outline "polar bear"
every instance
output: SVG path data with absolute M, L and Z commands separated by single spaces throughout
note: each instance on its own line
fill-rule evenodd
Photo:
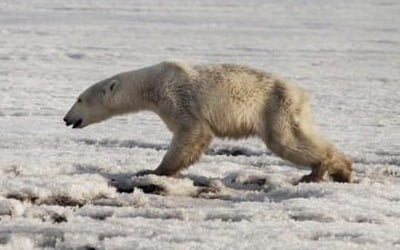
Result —
M 214 137 L 237 139 L 255 136 L 261 138 L 268 148 L 277 155 L 297 165 L 311 167 L 311 173 L 302 177 L 301 182 L 320 182 L 329 176 L 336 182 L 352 182 L 352 161 L 329 142 L 320 136 L 314 126 L 307 92 L 301 88 L 264 71 L 244 66 L 229 64 L 207 65 L 195 65 L 172 61 L 167 61 L 144 68 L 118 74 L 95 84 L 81 94 L 63 119 L 67 126 L 71 125 L 75 128 L 82 128 L 94 123 L 102 121 L 113 116 L 145 110 L 153 111 L 162 119 L 173 135 L 171 144 L 160 165 L 154 170 L 144 170 L 139 173 L 173 176 L 197 161 L 208 146 Z

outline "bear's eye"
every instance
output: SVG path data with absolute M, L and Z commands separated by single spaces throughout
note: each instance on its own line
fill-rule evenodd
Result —
M 82 99 L 80 98 L 76 101 L 79 103 L 83 102 L 82 101 Z

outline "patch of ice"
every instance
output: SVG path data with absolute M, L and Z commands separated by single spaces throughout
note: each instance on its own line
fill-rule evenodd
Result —
M 61 241 L 57 242 L 56 247 L 58 249 L 96 249 L 100 246 L 99 241 L 99 239 L 97 235 L 84 234 L 66 233 L 63 237 L 63 241 Z
M 7 199 L 5 198 L 0 196 L 0 216 L 2 216 L 6 215 L 15 217 L 16 216 L 21 216 L 23 213 L 25 209 L 25 204 L 24 204 L 20 201 L 11 199 Z
M 9 239 L 4 239 L 6 240 L 5 244 L 1 244 L 0 242 L 0 250 L 17 250 L 15 249 L 22 250 L 35 250 L 40 248 L 36 248 L 33 240 L 28 237 L 22 236 L 11 236 L 7 238 Z
M 185 178 L 174 178 L 162 176 L 150 175 L 146 175 L 148 176 L 134 177 L 131 180 L 131 184 L 135 187 L 137 187 L 145 190 L 145 192 L 152 193 L 156 193 L 165 195 L 180 196 L 197 196 L 202 188 L 194 186 L 193 181 L 189 179 Z
M 81 175 L 59 176 L 55 178 L 45 179 L 41 177 L 28 177 L 22 176 L 14 179 L 2 178 L 1 183 L 2 187 L 0 191 L 0 194 L 8 198 L 31 202 L 35 204 L 47 204 L 70 205 L 70 206 L 81 205 L 96 199 L 114 197 L 115 193 L 115 188 L 109 186 L 107 180 L 99 175 L 94 175 L 85 174 Z
M 94 205 L 113 206 L 120 206 L 137 207 L 141 207 L 147 205 L 149 201 L 148 197 L 144 194 L 142 190 L 138 188 L 134 188 L 132 193 L 121 193 L 115 196 L 114 198 L 102 199 L 94 201 L 93 202 Z

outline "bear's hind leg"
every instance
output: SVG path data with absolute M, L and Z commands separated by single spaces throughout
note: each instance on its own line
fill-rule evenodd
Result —
M 285 121 L 284 117 L 276 127 L 269 131 L 264 139 L 268 148 L 282 158 L 290 161 L 295 164 L 303 166 L 309 166 L 312 170 L 310 174 L 302 177 L 300 181 L 303 182 L 320 182 L 326 179 L 328 175 L 335 181 L 340 182 L 352 182 L 352 174 L 351 161 L 343 154 L 337 151 L 332 145 L 317 134 L 307 123 L 303 124 L 302 123 L 296 124 L 289 120 Z
M 326 179 L 327 175 L 329 174 L 329 170 L 325 164 L 321 164 L 326 151 L 326 147 L 323 143 L 319 143 L 311 138 L 304 135 L 300 136 L 298 134 L 287 131 L 280 135 L 275 133 L 267 137 L 266 141 L 267 147 L 273 152 L 282 158 L 298 165 L 305 166 L 309 166 L 311 169 L 311 173 L 302 177 L 300 181 L 303 182 L 320 182 Z
M 325 169 L 320 166 L 320 164 L 310 165 L 312 171 L 311 172 L 311 173 L 302 177 L 299 182 L 307 182 L 305 183 L 314 182 L 319 182 L 323 181 L 326 177 L 328 173 Z
M 302 177 L 300 181 L 307 182 L 322 182 L 329 174 L 335 181 L 346 182 L 351 182 L 351 163 L 344 155 L 339 152 L 328 142 L 319 135 L 315 129 L 309 104 L 307 98 L 303 98 L 299 101 L 295 102 L 288 96 L 282 95 L 277 95 L 280 97 L 279 106 L 267 114 L 266 121 L 266 128 L 261 136 L 268 148 L 282 158 L 290 161 L 295 164 L 303 166 L 309 166 L 312 170 L 310 174 Z

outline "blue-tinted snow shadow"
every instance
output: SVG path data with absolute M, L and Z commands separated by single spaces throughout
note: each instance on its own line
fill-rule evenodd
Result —
M 125 148 L 134 148 L 151 149 L 159 151 L 164 150 L 168 150 L 168 145 L 164 144 L 160 144 L 144 142 L 136 140 L 115 140 L 105 139 L 101 140 L 89 139 L 79 139 L 75 142 L 90 145 L 103 147 L 116 148 L 120 147 Z M 271 155 L 271 153 L 265 150 L 252 150 L 245 147 L 225 145 L 224 148 L 220 148 L 214 147 L 209 149 L 204 153 L 207 155 L 215 155 L 238 156 L 252 156 Z

